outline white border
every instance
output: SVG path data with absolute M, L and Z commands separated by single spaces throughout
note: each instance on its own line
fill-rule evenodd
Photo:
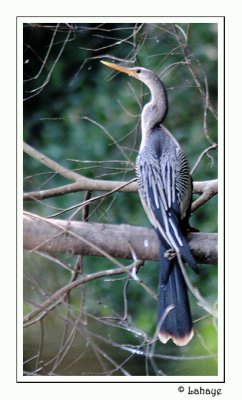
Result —
M 22 225 L 21 218 L 18 218 L 18 280 L 17 284 L 18 298 L 17 363 L 17 380 L 20 382 L 169 382 L 173 383 L 182 382 L 197 382 L 202 383 L 206 381 L 206 387 L 210 387 L 207 382 L 219 382 L 223 381 L 224 375 L 223 367 L 224 363 L 224 338 L 223 327 L 224 325 L 223 312 L 224 307 L 223 302 L 224 295 L 223 290 L 223 264 L 224 260 L 223 253 L 223 228 L 224 216 L 223 201 L 224 197 L 223 188 L 224 177 L 223 171 L 224 161 L 223 157 L 224 149 L 224 132 L 223 123 L 224 119 L 223 110 L 224 76 L 224 71 L 223 67 L 224 63 L 223 40 L 224 35 L 223 28 L 223 17 L 115 17 L 18 17 L 17 24 L 17 46 L 18 54 L 17 67 L 18 97 L 17 101 L 18 105 L 17 124 L 18 128 L 17 132 L 18 142 L 18 191 L 17 195 L 18 199 L 18 216 L 22 215 L 22 196 L 21 183 L 23 178 L 22 173 L 22 157 L 21 138 L 23 137 L 22 126 L 23 122 L 22 99 L 22 72 L 23 58 L 21 52 L 23 43 L 22 38 L 22 27 L 23 23 L 36 22 L 42 23 L 73 22 L 80 23 L 91 22 L 95 23 L 108 22 L 122 23 L 129 22 L 162 23 L 176 22 L 193 23 L 218 23 L 218 86 L 219 90 L 218 113 L 218 129 L 219 133 L 218 137 L 219 149 L 219 205 L 218 210 L 219 244 L 218 293 L 219 311 L 218 360 L 218 376 L 172 376 L 158 377 L 136 376 L 128 377 L 106 376 L 102 377 L 94 376 L 57 376 L 53 377 L 47 376 L 37 376 L 29 377 L 23 376 L 23 354 L 22 356 L 23 343 L 21 323 L 23 315 L 23 303 L 22 299 L 23 290 L 22 283 L 23 279 L 22 266 Z

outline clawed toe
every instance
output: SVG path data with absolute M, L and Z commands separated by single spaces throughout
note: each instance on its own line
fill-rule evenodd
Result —
M 169 258 L 167 259 L 171 260 L 176 257 L 176 253 L 174 249 L 171 248 L 169 249 L 164 253 L 164 257 Z

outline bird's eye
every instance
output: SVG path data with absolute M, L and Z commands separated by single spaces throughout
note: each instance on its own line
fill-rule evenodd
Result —
M 142 70 L 138 69 L 137 68 L 136 73 L 140 73 L 141 71 Z

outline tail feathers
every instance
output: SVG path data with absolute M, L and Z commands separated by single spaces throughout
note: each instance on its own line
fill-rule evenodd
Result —
M 177 259 L 169 260 L 167 258 L 163 258 L 161 269 L 166 268 L 166 274 L 169 268 L 169 273 L 165 285 L 160 279 L 158 309 L 158 336 L 162 343 L 166 343 L 170 338 L 178 346 L 185 346 L 192 338 L 194 333 L 193 328 L 186 284 Z M 161 276 L 164 277 L 162 270 Z

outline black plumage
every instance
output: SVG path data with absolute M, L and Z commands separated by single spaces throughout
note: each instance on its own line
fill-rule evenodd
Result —
M 186 263 L 197 271 L 197 266 L 184 235 L 188 224 L 192 192 L 192 183 L 187 160 L 178 143 L 168 130 L 163 125 L 168 109 L 168 102 L 165 88 L 158 76 L 151 71 L 140 67 L 128 68 L 105 62 L 103 63 L 108 66 L 130 75 L 143 82 L 150 89 L 151 99 L 143 108 L 141 117 L 142 140 L 136 163 L 136 168 L 140 198 L 149 219 L 155 229 L 160 240 L 160 266 L 159 289 L 157 333 L 163 344 L 171 339 L 179 346 L 187 344 L 193 336 L 193 328 L 186 284 L 181 269 L 181 264 Z

